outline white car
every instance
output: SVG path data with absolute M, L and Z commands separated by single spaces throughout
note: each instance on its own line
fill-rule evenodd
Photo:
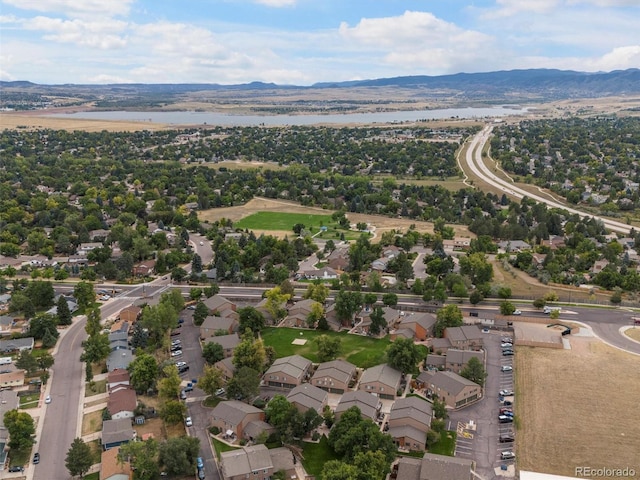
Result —
M 515 393 L 513 391 L 509 390 L 500 390 L 500 396 L 506 397 L 507 396 L 511 396 Z
M 515 453 L 512 451 L 505 451 L 501 452 L 501 460 L 515 459 Z
M 51 402 L 51 396 L 49 395 L 47 395 L 45 399 L 45 403 L 48 404 L 52 403 Z
M 513 370 L 512 366 L 507 365 L 503 365 L 501 368 L 501 372 L 511 372 Z
M 188 427 L 191 427 L 193 424 L 191 417 L 186 417 L 185 421 L 185 425 Z
M 182 350 L 171 351 L 171 357 L 175 357 L 183 355 L 182 354 Z
M 504 348 L 511 348 L 513 347 L 512 343 L 506 342 L 502 343 L 501 342 L 501 347 Z
M 522 311 L 518 309 L 517 309 L 511 314 L 514 315 L 522 315 Z

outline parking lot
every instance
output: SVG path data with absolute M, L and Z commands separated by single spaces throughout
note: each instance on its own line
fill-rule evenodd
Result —
M 513 409 L 514 395 L 501 396 L 500 393 L 512 393 L 514 389 L 513 372 L 514 356 L 502 355 L 504 339 L 511 338 L 513 334 L 492 330 L 484 334 L 484 341 L 486 352 L 486 370 L 488 375 L 485 381 L 484 399 L 477 403 L 461 410 L 449 412 L 450 418 L 448 428 L 457 431 L 455 457 L 466 458 L 476 461 L 476 472 L 484 478 L 494 478 L 498 475 L 513 476 L 515 459 L 502 457 L 511 456 L 509 452 L 515 452 L 515 443 L 510 441 L 500 441 L 501 437 L 505 440 L 510 436 L 515 440 L 512 414 L 507 410 L 502 411 L 506 418 L 498 419 L 502 409 Z

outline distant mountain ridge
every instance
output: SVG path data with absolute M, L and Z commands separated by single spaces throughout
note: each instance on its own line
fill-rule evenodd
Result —
M 635 94 L 640 93 L 640 69 L 632 69 L 593 73 L 550 69 L 535 69 L 502 71 L 478 73 L 464 73 L 436 76 L 409 76 L 338 82 L 321 82 L 308 86 L 282 85 L 260 82 L 231 85 L 191 83 L 171 84 L 91 84 L 41 85 L 26 81 L 0 81 L 0 89 L 13 91 L 18 90 L 26 92 L 48 92 L 75 91 L 89 95 L 177 95 L 191 92 L 206 91 L 246 91 L 327 89 L 374 88 L 379 87 L 422 90 L 426 94 L 462 95 L 465 99 L 494 99 L 505 100 L 510 98 L 557 99 L 579 97 L 596 97 Z

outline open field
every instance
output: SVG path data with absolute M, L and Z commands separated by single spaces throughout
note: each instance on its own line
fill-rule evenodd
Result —
M 640 357 L 624 353 L 592 338 L 576 337 L 570 339 L 572 350 L 517 347 L 515 362 L 516 411 L 517 433 L 516 451 L 519 469 L 574 476 L 576 466 L 588 466 L 594 468 L 632 468 L 640 474 L 640 437 L 636 420 L 637 400 L 640 395 L 640 383 L 637 379 L 637 373 L 640 369 Z
M 317 232 L 321 226 L 327 226 L 332 223 L 334 223 L 330 215 L 307 214 L 297 213 L 265 212 L 258 212 L 246 217 L 235 223 L 235 227 L 252 230 L 291 230 L 294 225 L 299 224 L 305 225 L 305 228 Z
M 310 215 L 331 215 L 334 211 L 315 207 L 306 207 L 294 202 L 256 197 L 244 205 L 231 207 L 216 208 L 198 212 L 198 219 L 211 222 L 225 218 L 236 222 L 257 212 L 268 212 L 291 213 Z M 401 218 L 394 218 L 376 215 L 353 213 L 347 213 L 347 217 L 351 223 L 364 222 L 375 226 L 375 235 L 372 241 L 380 237 L 383 232 L 392 230 L 407 231 L 411 225 L 415 225 L 416 230 L 421 233 L 433 233 L 433 223 Z M 255 234 L 266 233 L 279 237 L 290 236 L 294 233 L 290 230 L 254 230 Z M 452 225 L 456 236 L 469 237 L 476 237 L 464 225 Z
M 67 130 L 72 131 L 77 130 L 91 132 L 98 132 L 105 130 L 113 132 L 122 131 L 159 130 L 169 129 L 168 125 L 146 122 L 113 121 L 50 117 L 42 115 L 41 111 L 34 111 L 31 114 L 23 112 L 17 113 L 9 113 L 3 112 L 0 116 L 0 130 L 7 129 L 29 129 L 27 130 L 42 129 Z

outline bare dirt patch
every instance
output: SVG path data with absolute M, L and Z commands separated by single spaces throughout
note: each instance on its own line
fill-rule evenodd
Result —
M 4 113 L 0 114 L 0 130 L 5 129 L 14 129 L 23 128 L 27 130 L 42 129 L 67 130 L 72 131 L 77 130 L 91 132 L 98 132 L 104 130 L 113 132 L 122 131 L 162 130 L 167 128 L 167 125 L 157 123 L 145 122 L 112 121 L 54 117 L 43 115 L 42 111 L 37 111 L 32 114 L 22 113 L 18 114 L 10 113 Z
M 610 347 L 595 339 L 577 338 L 570 341 L 578 347 L 574 351 L 525 347 L 518 347 L 515 359 L 516 385 L 517 455 L 519 468 L 561 475 L 574 475 L 576 466 L 587 466 L 595 468 L 633 468 L 640 473 L 640 436 L 632 418 L 622 412 L 637 412 L 637 400 L 640 394 L 640 384 L 637 380 L 637 373 L 640 369 L 640 358 Z

